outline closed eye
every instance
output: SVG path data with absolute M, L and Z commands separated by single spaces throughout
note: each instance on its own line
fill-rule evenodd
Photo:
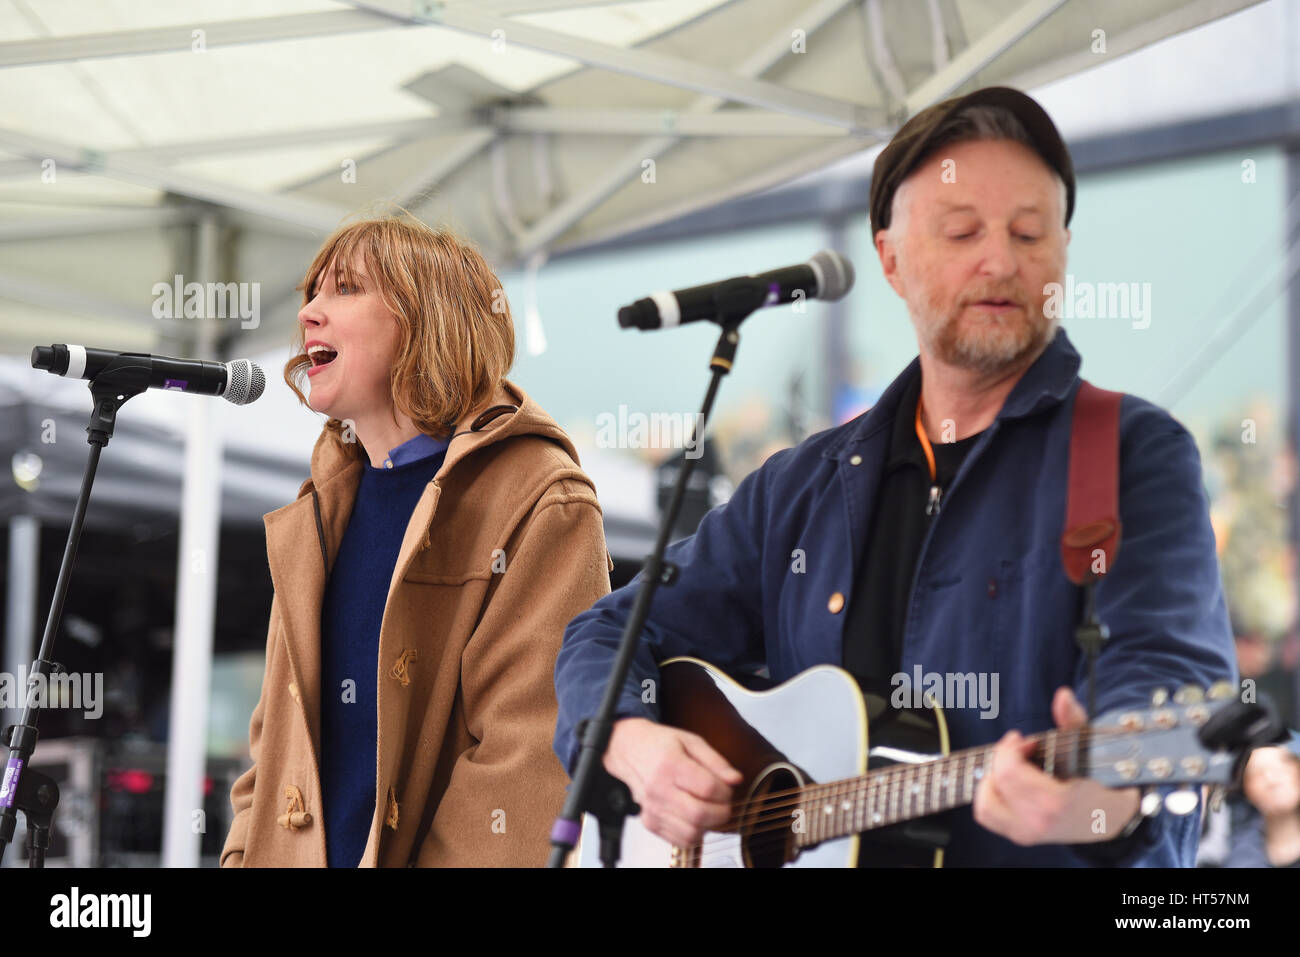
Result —
M 1041 237 L 1025 234 L 1018 234 L 1016 238 L 1026 242 L 1037 242 Z M 947 237 L 952 240 L 962 240 L 970 238 L 975 235 L 972 231 Z

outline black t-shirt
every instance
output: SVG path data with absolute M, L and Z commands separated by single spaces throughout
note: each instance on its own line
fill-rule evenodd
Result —
M 902 642 L 912 585 L 920 550 L 934 516 L 926 515 L 932 483 L 927 460 L 914 426 L 922 379 L 917 374 L 903 394 L 892 423 L 889 449 L 865 548 L 850 601 L 843 643 L 843 665 L 847 671 L 888 685 L 891 677 L 901 670 Z M 982 433 L 951 443 L 932 443 L 942 509 L 944 495 L 968 453 Z

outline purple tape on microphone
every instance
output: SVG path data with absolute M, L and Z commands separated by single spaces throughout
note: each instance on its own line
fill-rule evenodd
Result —
M 163 386 L 163 389 L 168 389 L 182 391 L 186 390 L 188 386 L 188 380 L 165 379 Z
M 13 806 L 19 779 L 21 775 L 23 762 L 21 758 L 11 755 L 5 769 L 3 781 L 0 785 L 0 807 L 8 808 Z

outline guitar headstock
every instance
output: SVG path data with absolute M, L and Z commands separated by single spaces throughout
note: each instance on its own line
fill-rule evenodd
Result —
M 1229 785 L 1235 780 L 1239 758 L 1251 745 L 1241 726 L 1247 723 L 1256 706 L 1240 702 L 1236 688 L 1229 682 L 1218 682 L 1206 692 L 1194 686 L 1185 686 L 1171 697 L 1163 689 L 1153 694 L 1152 707 L 1145 710 L 1126 708 L 1109 711 L 1092 722 L 1093 731 L 1086 744 L 1087 776 L 1111 788 L 1208 784 Z

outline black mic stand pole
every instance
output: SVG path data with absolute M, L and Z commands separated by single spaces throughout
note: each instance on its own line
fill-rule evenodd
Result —
M 551 831 L 552 850 L 547 867 L 562 868 L 581 835 L 581 815 L 587 811 L 600 823 L 600 857 L 604 867 L 615 867 L 618 859 L 624 817 L 640 812 L 624 783 L 610 776 L 603 766 L 603 759 L 612 731 L 614 714 L 658 586 L 671 586 L 680 569 L 663 558 L 684 499 L 686 488 L 696 460 L 683 453 L 683 460 L 668 507 L 662 515 L 656 543 L 641 572 L 641 585 L 621 636 L 619 648 L 596 716 L 580 724 L 581 750 L 564 806 Z M 700 442 L 722 377 L 731 371 L 739 341 L 738 327 L 745 318 L 764 304 L 769 291 L 767 286 L 757 280 L 730 284 L 720 295 L 714 320 L 723 327 L 709 364 L 712 374 L 692 444 Z
M 59 800 L 59 788 L 52 778 L 28 767 L 38 736 L 37 725 L 42 702 L 32 693 L 39 676 L 44 676 L 47 689 L 50 677 L 62 670 L 51 658 L 90 495 L 101 452 L 113 434 L 117 412 L 126 401 L 148 388 L 149 366 L 137 357 L 123 356 L 114 359 L 88 384 L 95 403 L 87 430 L 91 447 L 38 657 L 30 670 L 21 723 L 7 727 L 4 737 L 10 752 L 0 787 L 0 860 L 14 836 L 18 809 L 26 814 L 29 867 L 43 867 L 53 813 Z

